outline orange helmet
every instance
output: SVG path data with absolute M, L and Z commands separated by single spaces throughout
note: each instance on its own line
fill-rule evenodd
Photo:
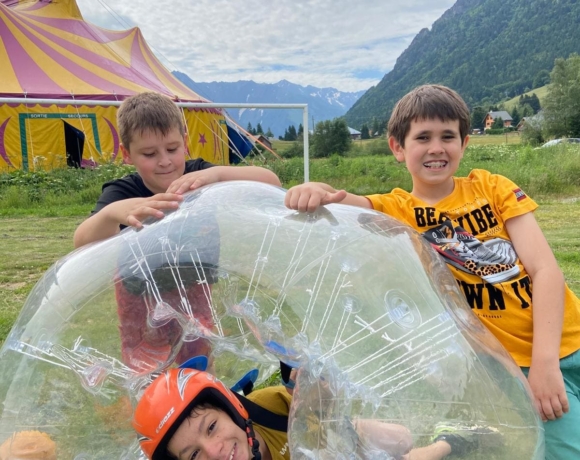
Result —
M 208 402 L 224 410 L 239 427 L 246 433 L 255 459 L 260 459 L 258 446 L 247 411 L 235 395 L 220 381 L 215 377 L 207 372 L 185 368 L 178 368 L 166 371 L 154 380 L 152 384 L 145 390 L 136 408 L 132 424 L 139 436 L 139 442 L 142 450 L 149 459 L 156 460 L 169 459 L 166 449 L 169 441 L 181 424 L 190 414 L 194 407 L 204 402 Z

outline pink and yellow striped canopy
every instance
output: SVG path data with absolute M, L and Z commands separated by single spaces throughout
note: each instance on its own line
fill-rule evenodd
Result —
M 207 101 L 184 85 L 167 70 L 152 53 L 139 29 L 135 28 L 123 31 L 114 31 L 100 28 L 84 21 L 75 0 L 0 0 L 0 97 L 25 97 L 32 98 L 122 100 L 131 95 L 145 91 L 155 91 L 166 95 L 177 101 L 200 102 Z

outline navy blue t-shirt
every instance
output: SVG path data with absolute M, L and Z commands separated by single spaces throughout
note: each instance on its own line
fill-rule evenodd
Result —
M 133 173 L 122 178 L 107 182 L 102 187 L 102 193 L 97 202 L 95 207 L 90 214 L 95 214 L 111 203 L 122 200 L 133 198 L 148 198 L 155 194 L 146 187 L 142 179 L 138 173 Z M 211 168 L 215 165 L 200 158 L 186 161 L 184 174 Z M 123 225 L 121 228 L 125 228 Z

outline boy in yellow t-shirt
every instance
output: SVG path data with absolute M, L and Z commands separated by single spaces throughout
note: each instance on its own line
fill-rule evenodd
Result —
M 580 301 L 568 288 L 551 250 L 533 214 L 538 205 L 506 177 L 475 169 L 465 178 L 454 177 L 469 141 L 470 114 L 466 104 L 456 92 L 444 86 L 424 84 L 406 95 L 396 104 L 388 125 L 390 147 L 396 159 L 404 163 L 411 175 L 413 184 L 411 193 L 398 189 L 383 195 L 358 196 L 322 183 L 307 183 L 291 188 L 286 195 L 286 206 L 301 211 L 314 211 L 318 206 L 333 203 L 354 205 L 387 213 L 419 231 L 446 261 L 473 311 L 506 348 L 527 376 L 540 414 L 545 422 L 546 459 L 580 459 L 580 308 Z

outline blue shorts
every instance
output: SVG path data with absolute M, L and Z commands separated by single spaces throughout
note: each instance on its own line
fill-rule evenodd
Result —
M 545 444 L 546 460 L 576 460 L 580 459 L 580 350 L 560 360 L 560 368 L 562 372 L 569 404 L 569 412 L 564 414 L 561 418 L 552 421 L 550 420 L 544 423 L 545 433 Z M 529 367 L 521 367 L 527 378 Z

